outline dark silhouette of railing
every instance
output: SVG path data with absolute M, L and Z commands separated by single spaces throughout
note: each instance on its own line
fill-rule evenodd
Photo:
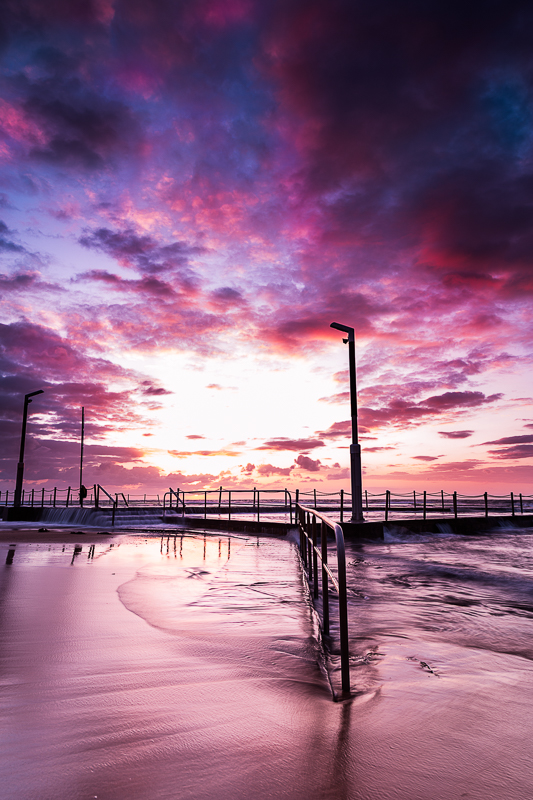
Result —
M 162 508 L 163 513 L 172 512 L 196 516 L 234 517 L 247 516 L 259 521 L 268 515 L 283 516 L 291 525 L 295 519 L 295 506 L 299 502 L 327 514 L 342 522 L 351 516 L 351 495 L 344 491 L 327 493 L 316 489 L 303 491 L 296 490 L 294 500 L 292 492 L 285 488 L 275 489 L 227 489 L 220 487 L 212 489 L 192 490 L 170 489 L 162 494 L 149 494 L 111 493 L 96 483 L 89 491 L 83 503 L 83 507 L 112 508 Z M 511 492 L 506 495 L 492 495 L 486 492 L 478 495 L 466 495 L 455 492 L 418 492 L 394 493 L 390 491 L 373 493 L 366 490 L 363 494 L 363 511 L 366 519 L 391 521 L 400 518 L 418 518 L 474 516 L 513 516 L 533 513 L 533 495 Z M 21 491 L 21 507 L 67 507 L 80 506 L 79 487 L 53 488 L 40 487 Z M 0 490 L 0 506 L 14 506 L 14 490 Z
M 297 508 L 297 517 L 300 536 L 300 550 L 303 566 L 306 571 L 314 600 L 320 596 L 318 561 L 321 561 L 322 607 L 322 629 L 325 636 L 330 636 L 329 582 L 331 582 L 338 596 L 341 661 L 341 682 L 343 694 L 350 694 L 350 688 L 348 622 L 346 576 L 346 562 L 344 538 L 341 526 L 324 514 L 298 503 Z M 329 528 L 334 532 L 336 543 L 337 565 L 337 577 L 333 574 L 328 564 L 327 533 Z
M 208 514 L 229 517 L 243 515 L 253 516 L 259 523 L 262 514 L 283 514 L 288 515 L 290 525 L 293 521 L 293 501 L 291 492 L 287 489 L 259 489 L 255 486 L 252 490 L 226 489 L 220 486 L 217 490 L 183 491 L 171 489 L 163 495 L 163 508 L 189 515 L 208 517 Z M 282 500 L 278 499 L 282 495 Z

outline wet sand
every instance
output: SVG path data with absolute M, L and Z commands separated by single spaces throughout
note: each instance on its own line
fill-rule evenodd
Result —
M 390 593 L 380 602 L 384 549 L 368 547 L 359 582 L 374 598 L 352 604 L 353 689 L 360 694 L 351 702 L 334 704 L 321 664 L 316 625 L 301 578 L 294 546 L 286 540 L 197 534 L 169 539 L 56 532 L 38 535 L 12 531 L 0 540 L 0 671 L 2 686 L 1 779 L 4 796 L 21 800 L 124 800 L 280 798 L 339 800 L 518 800 L 532 795 L 529 697 L 533 688 L 531 660 L 512 653 L 489 652 L 441 635 L 433 606 L 418 608 L 418 621 L 401 597 Z M 4 565 L 10 549 L 14 551 L 11 564 Z
M 320 657 L 291 544 L 283 541 L 187 537 L 161 552 L 159 539 L 133 541 L 122 535 L 103 543 L 90 536 L 70 537 L 66 543 L 59 542 L 18 543 L 12 565 L 3 566 L 1 610 L 3 717 L 1 780 L 6 797 L 28 800 L 65 800 L 75 798 L 225 798 L 330 796 L 332 744 L 336 718 L 327 713 L 332 707 L 328 686 L 316 662 Z M 95 556 L 87 557 L 94 540 Z M 4 564 L 8 543 L 1 550 Z

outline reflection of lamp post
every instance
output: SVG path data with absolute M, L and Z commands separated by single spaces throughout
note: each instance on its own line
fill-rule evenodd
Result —
M 21 440 L 19 461 L 17 467 L 16 485 L 14 499 L 14 507 L 21 507 L 21 502 L 24 467 L 24 454 L 28 406 L 32 401 L 30 398 L 36 395 L 43 393 L 43 390 L 39 390 L 25 395 Z
M 333 322 L 330 327 L 348 333 L 348 338 L 343 339 L 344 343 L 348 343 L 349 347 L 350 400 L 351 406 L 352 438 L 350 449 L 351 483 L 352 505 L 352 522 L 360 522 L 364 521 L 362 510 L 362 479 L 361 456 L 361 448 L 358 442 L 357 407 L 355 351 L 355 337 L 354 328 Z

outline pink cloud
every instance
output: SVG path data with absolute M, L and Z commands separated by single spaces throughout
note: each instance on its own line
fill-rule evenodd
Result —
M 304 455 L 300 455 L 295 459 L 295 463 L 299 468 L 309 472 L 316 472 L 320 471 L 321 465 L 320 460 L 314 460 Z
M 263 477 L 278 476 L 289 476 L 291 473 L 294 467 L 284 468 L 277 467 L 271 464 L 264 464 L 258 466 L 256 471 L 258 475 Z
M 461 439 L 468 438 L 473 435 L 474 431 L 468 430 L 460 430 L 456 431 L 439 431 L 438 434 L 444 438 L 453 439 Z
M 257 450 L 290 451 L 307 451 L 324 446 L 324 442 L 320 439 L 315 438 L 305 439 L 292 439 L 281 437 L 282 438 L 273 439 L 266 442 L 262 445 L 255 448 Z

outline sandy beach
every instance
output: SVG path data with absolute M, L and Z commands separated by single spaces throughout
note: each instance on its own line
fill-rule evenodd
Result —
M 302 580 L 294 544 L 284 539 L 192 533 L 176 537 L 36 530 L 3 530 L 0 537 L 0 625 L 3 728 L 0 737 L 0 776 L 6 797 L 22 800 L 123 800 L 286 798 L 290 800 L 420 800 L 437 799 L 518 800 L 533 793 L 528 742 L 531 726 L 527 700 L 533 686 L 530 656 L 512 651 L 512 642 L 529 641 L 529 620 L 520 597 L 507 618 L 510 566 L 503 568 L 501 552 L 510 552 L 512 542 L 487 542 L 485 560 L 490 602 L 479 604 L 487 592 L 477 577 L 470 592 L 464 580 L 465 561 L 480 562 L 480 544 L 453 539 L 399 546 L 368 544 L 350 552 L 350 581 L 361 590 L 351 600 L 352 701 L 333 703 L 314 615 Z M 436 606 L 438 583 L 428 581 L 434 563 L 446 563 L 446 581 L 461 579 L 456 601 Z M 515 548 L 526 547 L 529 537 L 515 538 Z M 514 563 L 521 563 L 527 550 L 517 550 Z M 492 552 L 496 571 L 487 572 Z M 520 592 L 528 592 L 529 579 L 522 582 Z

